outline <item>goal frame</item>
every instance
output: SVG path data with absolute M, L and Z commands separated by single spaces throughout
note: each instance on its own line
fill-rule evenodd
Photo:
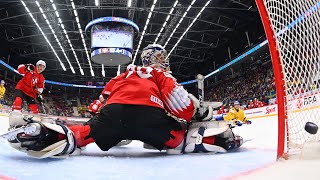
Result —
M 286 96 L 286 89 L 284 78 L 282 61 L 281 61 L 279 52 L 277 49 L 276 37 L 274 32 L 273 32 L 271 23 L 265 6 L 263 0 L 256 0 L 256 2 L 264 28 L 268 43 L 272 64 L 275 79 L 276 93 L 276 97 L 278 108 L 278 141 L 277 154 L 277 158 L 279 158 L 287 156 L 287 152 L 285 150 L 286 137 L 289 138 L 288 134 L 288 130 L 286 130 L 287 121 Z

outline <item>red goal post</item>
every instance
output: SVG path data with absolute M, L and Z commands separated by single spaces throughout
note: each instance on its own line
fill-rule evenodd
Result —
M 319 85 L 320 79 L 320 2 L 316 0 L 256 0 L 256 1 L 265 31 L 268 42 L 273 65 L 273 69 L 276 85 L 276 92 L 278 108 L 278 150 L 277 154 L 278 158 L 283 157 L 288 157 L 292 151 L 297 149 L 301 152 L 309 141 L 319 141 L 319 136 L 320 132 L 316 135 L 310 135 L 304 131 L 304 126 L 306 122 L 310 121 L 320 125 L 320 93 L 320 89 Z M 308 103 L 310 98 L 312 103 Z

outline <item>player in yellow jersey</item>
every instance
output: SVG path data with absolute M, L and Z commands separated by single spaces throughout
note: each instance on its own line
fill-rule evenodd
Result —
M 240 108 L 240 103 L 237 101 L 234 102 L 234 107 L 232 107 L 226 115 L 222 115 L 222 116 L 216 118 L 216 120 L 224 120 L 231 124 L 236 124 L 234 125 L 241 126 L 243 124 L 251 124 L 251 121 L 246 118 L 245 115 L 244 111 L 241 109 Z
M 0 109 L 2 109 L 2 106 L 4 102 L 4 96 L 6 89 L 4 85 L 5 85 L 5 81 L 3 80 L 1 80 L 0 85 Z

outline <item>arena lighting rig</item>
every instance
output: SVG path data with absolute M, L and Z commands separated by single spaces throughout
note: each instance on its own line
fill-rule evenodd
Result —
M 154 0 L 149 13 L 147 19 L 147 20 L 142 33 L 140 39 L 136 50 L 135 53 L 132 63 L 133 64 L 134 64 L 136 57 L 139 51 L 139 49 L 141 45 L 144 35 L 147 29 L 147 27 L 150 21 L 150 19 L 152 15 L 154 9 L 157 2 L 157 0 Z
M 57 18 L 60 24 L 60 26 L 62 29 L 65 35 L 71 49 L 73 53 L 79 68 L 81 75 L 84 75 L 84 73 L 83 69 L 82 69 L 77 56 L 74 50 L 73 46 L 65 29 L 65 27 L 63 23 L 62 24 L 62 19 L 61 19 L 58 11 L 57 10 L 56 6 L 53 1 L 54 0 L 50 0 L 52 7 L 54 10 Z
M 247 56 L 251 54 L 262 47 L 269 43 L 268 42 L 267 40 L 266 40 L 261 43 L 237 57 L 228 63 L 224 65 L 212 72 L 206 75 L 205 74 L 205 79 L 229 67 L 242 59 Z M 305 11 L 305 13 L 301 15 L 277 33 L 276 32 L 276 36 L 278 36 L 294 27 L 309 16 L 317 11 L 320 7 L 320 2 L 319 2 L 313 6 L 309 9 Z M 35 20 L 29 10 L 26 6 L 23 0 L 21 0 L 22 3 L 42 34 L 57 57 L 64 71 L 66 71 L 66 70 L 63 64 L 57 55 L 55 51 L 40 27 Z M 46 80 L 46 83 L 51 84 L 66 86 L 76 87 L 91 88 L 103 88 L 103 86 L 89 86 L 65 83 Z M 12 71 L 18 74 L 19 74 L 18 71 L 0 59 L 0 63 Z M 197 82 L 197 80 L 191 80 L 189 81 L 182 82 L 179 84 L 184 85 L 191 84 Z
M 31 13 L 29 9 L 26 5 L 24 1 L 22 0 L 19 1 L 22 3 L 29 15 L 32 19 L 45 39 L 52 50 L 56 57 L 60 63 L 60 65 L 65 72 L 66 70 L 66 69 L 64 65 L 54 49 L 50 42 L 37 22 Z M 50 27 L 49 25 L 50 29 L 52 29 L 51 25 Z
M 55 33 L 55 32 L 52 27 L 45 14 L 38 1 L 35 1 L 35 2 L 37 5 L 41 13 L 45 20 L 51 31 L 54 36 L 55 39 L 59 46 L 62 51 L 62 52 L 68 63 L 73 74 L 75 74 L 74 68 L 73 68 L 72 64 L 71 64 L 69 59 L 65 52 L 65 51 L 60 42 L 58 38 Z M 62 19 L 60 19 L 59 24 L 61 20 Z
M 86 45 L 82 29 L 81 28 L 81 27 L 78 14 L 73 0 L 70 0 L 72 7 L 75 17 L 79 33 L 81 37 L 82 41 L 85 51 L 87 58 L 88 64 L 89 62 L 91 76 L 95 76 L 92 67 L 89 54 Z M 104 69 L 103 70 L 104 72 Z
M 153 44 L 156 44 L 158 40 L 158 38 L 159 38 L 167 23 L 170 18 L 170 16 L 171 16 L 174 9 L 178 3 L 178 0 L 176 0 L 173 6 L 170 10 L 169 14 L 168 14 L 164 23 L 162 26 L 162 29 L 161 27 L 160 31 L 157 36 Z
M 201 9 L 197 15 L 193 20 L 186 30 L 184 32 L 180 37 L 176 43 L 173 47 L 168 54 L 167 58 L 168 58 L 179 43 L 182 39 L 184 36 L 189 30 L 201 14 L 211 1 L 212 0 L 208 0 L 207 2 Z M 172 32 L 171 36 L 173 34 Z
M 176 31 L 177 29 L 180 25 L 184 18 L 187 14 L 193 5 L 196 1 L 197 0 L 193 0 L 190 5 L 189 5 L 187 9 L 184 13 L 182 17 L 180 19 L 172 33 L 171 33 L 169 37 L 164 45 L 164 49 L 165 48 L 171 39 L 173 35 Z M 182 35 L 181 37 L 183 37 Z

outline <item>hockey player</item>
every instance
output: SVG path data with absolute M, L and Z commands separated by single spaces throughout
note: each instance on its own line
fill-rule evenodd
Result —
M 240 103 L 238 101 L 234 101 L 234 107 L 231 108 L 227 114 L 228 115 L 223 115 L 216 118 L 216 120 L 222 120 L 226 121 L 230 124 L 234 124 L 238 126 L 240 126 L 244 123 L 247 124 L 251 124 L 251 121 L 246 118 L 243 110 L 241 109 L 240 108 Z
M 45 79 L 42 73 L 45 69 L 46 68 L 46 64 L 43 60 L 39 60 L 36 64 L 36 68 L 33 64 L 22 64 L 18 66 L 18 72 L 24 76 L 18 83 L 16 86 L 15 99 L 12 108 L 12 110 L 16 110 L 20 111 L 23 100 L 25 100 L 29 106 L 30 110 L 35 114 L 38 114 L 38 107 L 36 104 L 35 100 L 37 97 L 41 97 L 41 93 L 43 92 L 44 87 Z
M 124 139 L 140 140 L 160 150 L 167 148 L 169 153 L 174 153 L 208 151 L 223 152 L 229 149 L 239 147 L 242 143 L 242 138 L 235 136 L 224 122 L 216 122 L 194 123 L 188 128 L 192 118 L 197 112 L 199 108 L 199 101 L 193 96 L 188 94 L 186 90 L 181 86 L 171 74 L 167 72 L 169 67 L 169 63 L 165 49 L 159 45 L 150 45 L 143 49 L 141 57 L 144 66 L 140 67 L 132 65 L 128 66 L 127 71 L 112 79 L 108 82 L 103 92 L 104 96 L 109 96 L 106 105 L 101 109 L 100 113 L 93 118 L 89 125 L 80 125 L 68 127 L 61 124 L 56 124 L 38 123 L 26 118 L 22 121 L 18 115 L 10 117 L 10 126 L 16 126 L 17 124 L 26 124 L 27 134 L 26 136 L 19 135 L 9 140 L 14 148 L 25 151 L 29 154 L 40 158 L 54 156 L 61 156 L 73 153 L 76 147 L 82 147 L 94 141 L 104 152 L 108 150 Z M 209 106 L 206 107 L 207 116 L 202 118 L 205 120 L 212 118 L 212 108 Z
M 3 85 L 5 85 L 5 81 L 3 80 L 1 80 L 0 87 L 0 109 L 2 109 L 2 106 L 4 102 L 4 97 L 6 90 L 5 86 Z

